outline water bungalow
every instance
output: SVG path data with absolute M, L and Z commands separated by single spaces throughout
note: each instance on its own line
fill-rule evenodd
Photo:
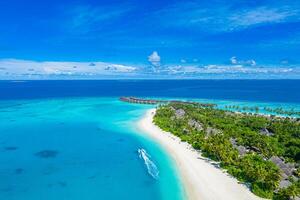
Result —
M 120 100 L 126 102 L 130 103 L 145 104 L 160 104 L 167 103 L 170 101 L 162 100 L 146 99 L 131 97 L 120 97 Z
M 203 106 L 204 107 L 213 107 L 217 105 L 215 104 L 204 103 L 194 102 L 185 101 L 175 100 L 167 100 L 149 99 L 144 98 L 128 97 L 124 97 L 124 96 L 119 98 L 120 100 L 121 101 L 130 103 L 145 104 L 153 104 L 151 105 L 159 104 L 176 103 L 190 104 Z

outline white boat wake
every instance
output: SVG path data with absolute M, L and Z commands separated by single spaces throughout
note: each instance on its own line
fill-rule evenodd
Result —
M 159 177 L 159 171 L 157 167 L 151 159 L 150 160 L 151 156 L 145 151 L 147 150 L 140 148 L 142 149 L 138 149 L 138 152 L 140 159 L 143 159 L 145 165 L 146 165 L 148 173 L 155 179 L 158 179 Z

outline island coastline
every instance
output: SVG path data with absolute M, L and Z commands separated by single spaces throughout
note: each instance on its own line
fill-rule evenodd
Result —
M 218 167 L 217 163 L 215 163 L 206 158 L 201 156 L 201 153 L 195 150 L 186 142 L 182 142 L 179 138 L 172 134 L 162 130 L 153 123 L 153 117 L 155 114 L 156 109 L 149 109 L 146 113 L 138 122 L 138 128 L 147 134 L 161 145 L 169 154 L 174 161 L 179 172 L 180 178 L 182 179 L 185 192 L 188 200 L 212 200 L 216 199 L 231 200 L 257 200 L 262 198 L 255 196 L 244 184 L 239 184 L 236 179 L 228 174 Z

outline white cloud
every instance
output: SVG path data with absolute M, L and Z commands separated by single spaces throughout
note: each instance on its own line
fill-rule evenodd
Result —
M 248 60 L 238 60 L 237 57 L 234 56 L 230 58 L 230 63 L 234 65 L 241 65 L 250 66 L 254 66 L 256 65 L 256 61 L 252 59 Z
M 124 73 L 128 73 L 132 72 L 136 70 L 136 67 L 127 66 L 116 64 L 107 64 L 105 68 L 103 69 L 107 71 L 117 72 Z
M 5 72 L 7 72 L 12 76 L 27 76 L 25 77 L 33 76 L 42 77 L 63 75 L 66 76 L 89 76 L 114 75 L 118 75 L 134 73 L 137 69 L 136 67 L 124 65 L 115 64 L 100 62 L 94 62 L 92 67 L 90 62 L 40 62 L 27 60 L 5 59 L 0 61 L 0 68 L 6 68 Z M 3 75 L 0 70 L 0 76 Z
M 150 71 L 145 65 L 145 68 L 133 66 L 100 62 L 93 62 L 95 65 L 91 67 L 89 62 L 40 62 L 24 60 L 18 60 L 10 59 L 0 60 L 0 79 L 40 79 L 63 78 L 83 78 L 87 79 L 92 78 L 100 78 L 111 77 L 120 78 L 124 77 L 129 78 L 131 77 L 136 78 L 150 77 L 154 78 L 156 77 L 171 78 L 182 77 L 203 78 L 207 77 L 214 78 L 214 76 L 221 78 L 222 77 L 226 78 L 237 77 L 253 78 L 257 77 L 266 78 L 288 78 L 293 77 L 300 78 L 300 66 L 287 67 L 271 66 L 261 66 L 253 65 L 251 60 L 247 61 L 251 64 L 246 65 L 240 63 L 244 63 L 235 58 L 233 62 L 237 64 L 231 65 L 206 65 L 200 66 L 195 64 L 173 65 L 165 65 L 158 70 L 154 71 Z M 155 55 L 153 61 L 156 62 L 161 61 Z
M 256 65 L 256 61 L 252 59 L 250 60 L 245 61 L 245 64 L 248 65 L 255 66 Z
M 237 58 L 234 56 L 230 58 L 231 65 L 232 64 L 238 64 Z
M 243 7 L 237 9 L 238 3 L 227 3 L 225 4 L 221 1 L 212 6 L 202 5 L 202 2 L 191 2 L 177 3 L 172 5 L 157 12 L 157 16 L 164 25 L 185 28 L 190 27 L 202 29 L 204 31 L 223 32 L 227 32 L 246 28 L 251 26 L 277 23 L 298 21 L 300 18 L 300 5 L 286 5 L 282 4 L 278 5 L 274 4 L 263 5 L 259 7 Z
M 298 76 L 300 76 L 300 69 L 299 67 L 295 68 L 288 68 L 273 66 L 267 67 L 245 66 L 238 64 L 236 65 L 215 65 L 195 66 L 197 65 L 183 66 L 179 65 L 173 66 L 168 66 L 163 72 L 167 74 L 174 75 L 183 75 L 192 76 L 196 77 L 200 75 L 208 75 L 217 74 L 225 76 L 224 77 L 229 76 L 234 74 L 238 76 L 241 75 L 257 76 L 258 75 L 264 76 L 266 79 L 270 75 L 279 75 L 283 77 L 288 75 L 286 74 L 292 74 Z
M 153 66 L 158 67 L 160 66 L 160 63 L 161 59 L 157 52 L 158 51 L 153 51 L 153 52 L 152 54 L 148 56 L 148 60 Z
M 243 26 L 247 27 L 248 26 L 265 23 L 276 23 L 284 21 L 293 16 L 296 16 L 299 12 L 298 10 L 294 10 L 286 7 L 281 8 L 279 8 L 258 7 L 258 8 L 251 10 L 244 10 L 236 13 L 230 16 L 229 16 L 228 20 L 231 21 L 232 27 L 237 26 L 235 27 Z

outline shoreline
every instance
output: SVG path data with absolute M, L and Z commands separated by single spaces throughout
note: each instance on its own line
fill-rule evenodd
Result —
M 218 199 L 227 200 L 258 200 L 262 198 L 256 196 L 244 185 L 239 183 L 236 179 L 225 172 L 216 165 L 216 163 L 204 157 L 202 157 L 200 153 L 192 148 L 188 143 L 182 142 L 179 138 L 172 134 L 162 130 L 151 122 L 155 113 L 156 109 L 149 109 L 146 113 L 138 122 L 138 128 L 160 144 L 169 154 L 174 161 L 178 170 L 180 177 L 183 182 L 184 190 L 188 200 L 220 200 Z

